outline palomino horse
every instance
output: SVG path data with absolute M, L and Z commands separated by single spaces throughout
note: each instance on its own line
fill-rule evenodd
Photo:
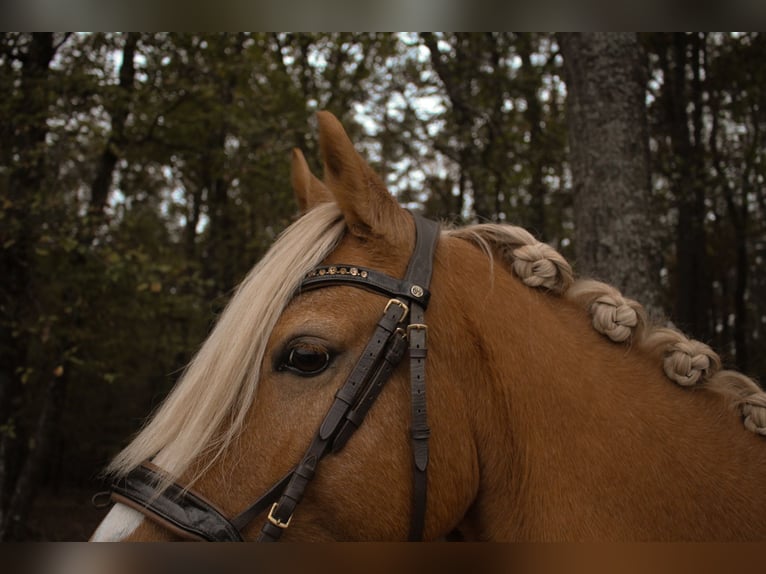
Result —
M 766 395 L 745 375 L 721 370 L 718 355 L 674 330 L 648 325 L 641 307 L 602 282 L 575 279 L 562 256 L 518 227 L 486 224 L 442 230 L 400 208 L 331 114 L 319 113 L 320 141 L 325 170 L 324 184 L 311 175 L 300 151 L 294 153 L 292 182 L 303 213 L 246 278 L 179 383 L 152 419 L 112 464 L 116 504 L 94 534 L 94 540 L 208 539 L 369 540 L 439 539 L 456 530 L 467 540 L 528 541 L 587 540 L 735 540 L 766 539 L 766 408 Z

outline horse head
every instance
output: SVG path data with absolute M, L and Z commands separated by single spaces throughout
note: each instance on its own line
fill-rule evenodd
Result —
M 416 245 L 416 226 L 412 215 L 397 204 L 379 177 L 358 154 L 338 121 L 328 113 L 319 113 L 320 139 L 325 175 L 324 183 L 315 178 L 299 150 L 293 152 L 292 183 L 303 216 L 280 238 L 269 253 L 243 282 L 216 328 L 162 408 L 111 467 L 124 475 L 149 458 L 157 472 L 146 479 L 162 490 L 177 481 L 213 503 L 222 516 L 236 516 L 299 464 L 349 375 L 353 372 L 374 335 L 391 334 L 376 328 L 397 294 L 361 288 L 345 278 L 403 279 Z M 388 367 L 389 374 L 367 415 L 351 437 L 326 446 L 334 452 L 322 458 L 285 535 L 285 539 L 404 539 L 409 531 L 412 511 L 411 375 L 408 361 Z M 449 373 L 470 356 L 455 350 L 428 359 L 430 421 L 445 430 L 430 439 L 426 537 L 434 537 L 452 529 L 468 508 L 479 486 L 474 441 L 467 414 L 459 415 L 466 391 Z M 136 539 L 172 534 L 173 530 L 143 520 L 130 536 Z M 407 322 L 399 319 L 410 312 L 410 301 L 402 297 L 403 307 L 392 309 L 403 344 L 408 337 Z M 242 537 L 256 537 L 268 515 L 266 511 L 243 527 Z M 318 279 L 338 278 L 318 288 L 306 288 L 306 277 L 312 273 Z M 373 360 L 368 377 L 380 369 L 385 357 Z M 431 304 L 438 314 L 444 295 L 433 295 Z M 121 507 L 113 514 L 122 521 L 129 512 Z M 446 332 L 426 336 L 438 343 Z M 436 282 L 444 271 L 435 264 Z M 107 519 L 97 539 L 110 527 Z

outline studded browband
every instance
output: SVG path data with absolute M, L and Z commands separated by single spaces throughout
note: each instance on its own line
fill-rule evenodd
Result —
M 404 279 L 397 279 L 368 268 L 346 265 L 321 266 L 308 273 L 298 292 L 334 285 L 349 285 L 366 288 L 391 297 L 373 335 L 333 402 L 300 462 L 243 512 L 231 519 L 194 491 L 174 482 L 163 492 L 157 493 L 156 486 L 162 481 L 163 471 L 149 462 L 143 464 L 112 484 L 112 500 L 131 506 L 183 538 L 214 541 L 242 541 L 241 533 L 256 517 L 270 509 L 257 541 L 276 542 L 290 525 L 295 511 L 322 458 L 341 449 L 358 428 L 407 350 L 410 358 L 411 416 L 410 434 L 413 457 L 413 482 L 411 522 L 408 540 L 421 540 L 424 531 L 427 500 L 428 439 L 430 432 L 427 422 L 425 363 L 427 351 L 427 328 L 423 317 L 428 303 L 434 254 L 439 234 L 439 224 L 414 215 L 416 227 L 416 244 Z

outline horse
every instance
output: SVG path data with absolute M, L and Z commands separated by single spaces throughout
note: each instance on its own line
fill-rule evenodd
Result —
M 458 539 L 473 541 L 724 541 L 766 539 L 766 395 L 754 381 L 736 371 L 722 370 L 719 355 L 673 328 L 651 323 L 642 306 L 605 283 L 576 277 L 563 256 L 518 226 L 484 223 L 457 228 L 425 221 L 400 206 L 330 112 L 317 113 L 324 181 L 313 175 L 299 149 L 293 151 L 291 181 L 301 213 L 241 283 L 211 333 L 159 410 L 110 465 L 115 503 L 91 540 L 173 540 L 177 539 L 321 541 L 382 541 Z

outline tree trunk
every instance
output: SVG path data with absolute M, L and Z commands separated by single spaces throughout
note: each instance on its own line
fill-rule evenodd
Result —
M 100 158 L 94 180 L 91 186 L 91 195 L 90 208 L 91 214 L 97 216 L 103 213 L 111 186 L 113 175 L 125 137 L 125 126 L 131 108 L 130 101 L 134 89 L 135 71 L 134 60 L 139 34 L 134 32 L 127 34 L 123 49 L 122 62 L 119 74 L 119 89 L 110 112 L 111 118 L 111 132 Z
M 713 331 L 712 320 L 710 313 L 712 295 L 707 260 L 706 246 L 707 242 L 704 226 L 705 210 L 705 171 L 701 141 L 702 123 L 702 89 L 699 74 L 701 45 L 698 37 L 694 37 L 691 47 L 693 56 L 689 62 L 686 33 L 674 33 L 670 47 L 671 57 L 664 60 L 664 69 L 667 109 L 675 170 L 672 182 L 678 213 L 678 220 L 676 232 L 676 259 L 675 282 L 676 288 L 673 317 L 680 327 L 702 340 L 709 340 Z M 691 65 L 693 76 L 690 92 L 687 86 L 687 70 Z M 690 119 L 687 109 L 693 103 L 693 114 Z M 688 127 L 692 119 L 693 133 Z
M 451 106 L 454 122 L 458 132 L 465 141 L 459 141 L 457 151 L 459 167 L 461 175 L 461 198 L 469 186 L 473 195 L 473 210 L 479 221 L 492 221 L 496 219 L 495 202 L 492 194 L 485 187 L 482 175 L 488 168 L 479 160 L 475 144 L 470 136 L 474 131 L 474 114 L 471 108 L 470 86 L 466 80 L 474 75 L 477 55 L 472 53 L 472 48 L 463 45 L 459 45 L 451 62 L 444 58 L 438 46 L 438 40 L 433 33 L 422 33 L 421 36 L 425 45 L 429 50 L 431 65 L 443 84 Z M 458 217 L 464 205 L 459 205 Z
M 661 316 L 658 239 L 656 233 L 657 220 L 651 208 L 648 133 L 645 104 L 646 75 L 642 52 L 635 33 L 567 33 L 557 36 L 562 50 L 568 97 L 567 107 L 571 170 L 573 176 L 576 262 L 579 273 L 613 284 L 626 295 L 641 302 L 653 317 Z
M 17 451 L 23 451 L 19 461 L 20 468 L 17 472 L 6 458 L 0 466 L 0 488 L 4 494 L 0 511 L 0 540 L 24 540 L 26 519 L 36 496 L 51 448 L 52 438 L 58 426 L 66 393 L 66 378 L 70 370 L 65 359 L 57 360 L 58 353 L 65 353 L 71 346 L 69 333 L 57 333 L 58 344 L 43 353 L 45 359 L 34 362 L 28 359 L 31 354 L 27 348 L 19 356 L 23 367 L 33 368 L 39 383 L 43 386 L 31 431 L 24 445 L 19 437 L 15 437 Z M 96 175 L 91 186 L 91 199 L 88 206 L 91 222 L 79 231 L 79 240 L 86 249 L 90 245 L 96 232 L 96 223 L 102 219 L 118 156 L 115 147 L 123 144 L 125 123 L 129 112 L 129 100 L 135 73 L 133 64 L 138 34 L 130 33 L 127 37 L 123 52 L 123 64 L 120 71 L 120 96 L 112 112 L 112 131 L 101 156 Z M 24 78 L 27 78 L 26 66 L 31 64 L 30 75 L 34 73 L 35 83 L 21 87 L 25 100 L 33 94 L 41 99 L 35 107 L 37 113 L 34 117 L 44 126 L 47 118 L 48 99 L 52 93 L 48 85 L 48 67 L 55 53 L 52 35 L 35 35 L 29 51 L 29 60 L 25 64 Z M 40 193 L 45 155 L 45 136 L 48 129 L 32 124 L 35 137 L 30 143 L 32 157 L 36 158 L 36 169 L 30 174 L 25 174 L 25 193 L 33 196 Z M 35 300 L 40 290 L 40 277 L 34 277 L 33 256 L 30 250 L 25 260 L 27 296 Z M 22 385 L 15 383 L 17 406 L 32 401 L 31 383 Z M 71 253 L 69 264 L 73 266 L 83 265 L 83 254 L 75 250 Z M 11 456 L 8 435 L 3 435 L 0 454 L 6 457 Z M 30 315 L 44 312 L 29 301 Z M 55 365 L 60 365 L 62 370 L 57 374 L 53 374 Z M 3 388 L 0 398 L 5 399 L 7 394 Z M 10 402 L 1 408 L 13 408 Z M 39 344 L 31 341 L 27 345 Z
M 530 175 L 529 191 L 531 212 L 530 222 L 531 232 L 543 240 L 547 237 L 546 230 L 545 197 L 547 192 L 544 180 L 544 164 L 543 157 L 545 142 L 543 141 L 541 124 L 543 113 L 542 107 L 538 94 L 542 77 L 535 70 L 531 60 L 534 46 L 531 33 L 518 34 L 517 50 L 521 61 L 521 68 L 519 72 L 520 90 L 527 104 L 524 115 L 529 131 L 528 159 Z
M 712 120 L 708 142 L 715 183 L 723 195 L 734 236 L 734 244 L 736 252 L 733 284 L 733 294 L 729 294 L 731 268 L 723 268 L 723 276 L 720 280 L 723 293 L 721 311 L 713 315 L 722 325 L 721 343 L 730 345 L 733 338 L 733 354 L 738 368 L 746 372 L 748 368 L 747 307 L 746 297 L 750 262 L 748 251 L 749 215 L 748 197 L 751 190 L 748 175 L 754 164 L 756 152 L 759 148 L 759 125 L 756 120 L 752 125 L 756 133 L 752 140 L 752 146 L 744 166 L 741 181 L 741 193 L 739 203 L 735 197 L 737 193 L 736 185 L 727 178 L 727 159 L 723 155 L 718 143 L 721 113 L 721 93 L 715 87 L 707 92 Z M 729 321 L 729 316 L 732 312 L 735 318 L 733 327 Z M 731 307 L 726 303 L 733 299 Z M 709 70 L 705 69 L 706 76 Z
M 0 527 L 0 540 L 24 540 L 26 532 L 26 520 L 35 498 L 42 474 L 51 449 L 51 440 L 58 425 L 66 392 L 65 379 L 51 375 L 44 392 L 41 410 L 36 419 L 36 426 L 28 441 L 28 449 L 22 467 L 16 480 L 12 495 L 9 500 L 5 519 Z

